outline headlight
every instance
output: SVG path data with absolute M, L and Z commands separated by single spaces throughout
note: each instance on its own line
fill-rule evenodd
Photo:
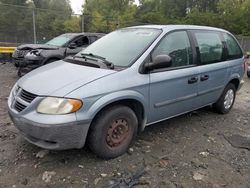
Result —
M 37 112 L 39 113 L 48 114 L 53 114 L 57 115 L 62 114 L 66 114 L 73 113 L 80 109 L 83 106 L 82 101 L 75 99 L 58 98 L 54 97 L 47 97 L 41 101 L 37 108 Z
M 8 104 L 11 104 L 13 100 L 13 99 L 17 94 L 19 89 L 20 89 L 17 84 L 18 83 L 16 83 L 11 90 L 10 94 L 8 98 Z
M 37 49 L 33 50 L 26 54 L 26 56 L 40 56 L 40 55 L 43 50 L 41 49 Z
M 20 88 L 16 83 L 13 87 L 12 92 L 13 96 L 16 96 L 18 92 L 18 91 Z

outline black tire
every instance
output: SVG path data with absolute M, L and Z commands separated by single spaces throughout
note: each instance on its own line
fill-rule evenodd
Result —
M 22 77 L 23 75 L 23 74 L 20 67 L 19 69 L 18 67 L 18 69 L 17 73 L 18 77 Z
M 126 106 L 116 105 L 102 111 L 95 119 L 90 128 L 88 139 L 88 145 L 91 150 L 100 157 L 106 159 L 111 159 L 120 156 L 126 152 L 133 141 L 137 133 L 138 121 L 136 116 L 133 110 Z M 121 138 L 120 142 L 117 141 Z
M 17 69 L 19 67 L 19 63 L 18 62 L 14 62 L 14 65 Z
M 213 108 L 216 112 L 221 114 L 225 114 L 229 112 L 233 106 L 235 99 L 236 93 L 236 89 L 234 84 L 230 83 L 229 83 L 225 88 L 222 94 L 217 102 L 213 104 Z M 225 102 L 228 93 L 229 96 L 230 94 L 230 98 L 227 98 L 230 102 L 227 103 Z M 233 95 L 233 96 L 231 95 L 232 93 Z

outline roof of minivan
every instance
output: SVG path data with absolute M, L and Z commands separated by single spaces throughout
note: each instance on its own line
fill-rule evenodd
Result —
M 205 26 L 191 25 L 140 25 L 142 26 L 138 26 L 128 27 L 131 28 L 147 28 L 160 29 L 165 30 L 165 29 L 169 30 L 184 29 L 200 29 L 207 30 L 220 31 L 229 32 L 223 29 L 212 27 Z

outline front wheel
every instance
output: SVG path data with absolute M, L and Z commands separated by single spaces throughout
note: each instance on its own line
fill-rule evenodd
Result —
M 130 145 L 134 139 L 137 133 L 138 121 L 136 116 L 133 110 L 126 106 L 117 105 L 109 108 L 100 113 L 94 121 L 90 129 L 90 133 L 88 139 L 88 145 L 91 150 L 100 157 L 105 159 L 109 159 L 117 157 L 121 155 L 127 151 Z
M 214 110 L 217 112 L 221 114 L 225 114 L 229 112 L 233 106 L 235 100 L 236 90 L 235 85 L 231 83 L 229 83 L 224 90 L 218 101 L 214 104 L 213 105 Z

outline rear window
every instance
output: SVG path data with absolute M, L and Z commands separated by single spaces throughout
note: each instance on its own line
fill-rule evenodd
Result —
M 228 53 L 228 58 L 231 59 L 241 58 L 243 55 L 242 51 L 236 40 L 230 35 L 227 33 L 223 33 L 223 36 L 226 42 Z
M 207 31 L 195 31 L 194 35 L 196 39 L 198 46 L 199 50 L 200 62 L 202 64 L 209 64 L 218 62 L 222 61 L 223 51 L 223 46 L 222 42 L 220 38 L 220 33 Z

